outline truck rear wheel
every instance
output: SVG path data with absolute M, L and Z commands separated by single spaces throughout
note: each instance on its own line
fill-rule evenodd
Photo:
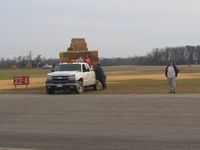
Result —
M 77 89 L 77 94 L 83 94 L 84 93 L 84 89 L 83 82 L 81 80 L 78 84 Z
M 96 91 L 102 90 L 102 88 L 101 83 L 97 80 L 95 85 L 92 85 L 93 89 Z
M 97 85 L 98 84 L 96 84 L 92 86 L 94 91 L 97 91 L 98 90 Z

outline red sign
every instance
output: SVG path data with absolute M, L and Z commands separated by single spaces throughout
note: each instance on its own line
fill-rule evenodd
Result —
M 13 83 L 15 86 L 18 85 L 28 85 L 29 83 L 29 76 L 17 76 L 13 77 Z

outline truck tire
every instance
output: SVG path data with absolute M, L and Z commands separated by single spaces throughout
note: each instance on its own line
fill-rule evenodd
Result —
M 101 83 L 97 80 L 95 85 L 92 85 L 93 89 L 96 91 L 102 90 L 102 88 Z
M 94 91 L 97 91 L 98 90 L 97 85 L 97 84 L 93 85 L 92 86 Z
M 54 94 L 56 92 L 52 89 L 46 89 L 46 93 L 49 94 Z
M 77 90 L 77 94 L 83 94 L 84 93 L 84 89 L 83 82 L 81 81 L 78 82 Z

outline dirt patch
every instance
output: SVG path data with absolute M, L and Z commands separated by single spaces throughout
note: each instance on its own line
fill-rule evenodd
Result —
M 43 77 L 33 77 L 35 78 L 30 78 L 30 85 L 28 86 L 29 88 L 33 88 L 40 87 L 45 85 L 45 80 L 47 80 Z M 14 89 L 13 80 L 0 80 L 0 90 L 5 89 Z M 26 87 L 25 85 L 24 85 L 20 85 L 16 87 L 19 89 L 27 88 Z
M 120 81 L 129 80 L 142 79 L 157 80 L 166 80 L 166 78 L 164 74 L 149 74 L 145 75 L 121 75 L 109 76 L 107 77 L 108 81 Z M 183 73 L 185 74 L 181 74 L 176 78 L 180 80 L 181 79 L 200 79 L 200 73 Z

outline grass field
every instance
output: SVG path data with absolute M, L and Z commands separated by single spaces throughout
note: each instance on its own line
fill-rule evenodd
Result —
M 140 94 L 163 93 L 168 93 L 167 81 L 164 74 L 165 66 L 116 66 L 112 67 L 104 67 L 105 72 L 107 76 L 108 89 L 101 91 L 86 91 L 86 93 L 91 94 L 95 93 L 96 94 L 102 94 L 100 93 L 109 94 Z M 0 69 L 0 93 L 34 93 L 45 94 L 45 89 L 44 87 L 46 75 L 49 71 L 45 69 L 27 69 L 29 70 L 21 69 Z M 177 93 L 200 93 L 200 68 L 199 64 L 194 66 L 177 66 L 181 71 L 177 79 Z M 18 75 L 26 75 L 30 76 L 30 84 L 28 90 L 23 86 L 19 86 L 16 91 L 14 88 L 12 78 Z

